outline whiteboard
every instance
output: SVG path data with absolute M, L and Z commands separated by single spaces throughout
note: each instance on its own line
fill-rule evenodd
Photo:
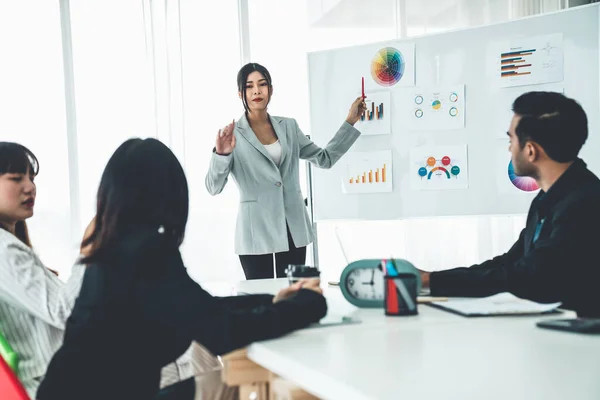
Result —
M 314 220 L 345 219 L 383 220 L 418 217 L 470 215 L 525 214 L 536 192 L 523 192 L 515 189 L 507 179 L 508 139 L 504 136 L 511 120 L 499 121 L 499 116 L 507 115 L 506 94 L 537 90 L 562 90 L 564 94 L 579 101 L 588 115 L 590 135 L 580 154 L 591 170 L 600 176 L 600 108 L 599 27 L 600 7 L 596 4 L 545 15 L 489 26 L 398 41 L 390 41 L 308 54 L 310 97 L 310 111 L 312 140 L 324 147 L 346 117 L 350 102 L 361 94 L 361 77 L 365 77 L 365 91 L 390 91 L 390 101 L 383 115 L 391 117 L 391 134 L 364 135 L 359 138 L 350 151 L 365 154 L 387 150 L 392 152 L 392 191 L 359 192 L 344 190 L 342 184 L 345 179 L 362 180 L 362 176 L 347 176 L 350 169 L 346 155 L 330 170 L 313 169 Z M 562 33 L 564 81 L 537 85 L 502 88 L 498 79 L 498 52 L 507 41 Z M 461 88 L 464 84 L 464 126 L 449 130 L 416 129 L 407 121 L 406 102 L 418 89 L 426 87 Z M 415 190 L 419 185 L 411 184 L 417 161 L 411 159 L 411 148 L 461 148 L 467 147 L 467 160 L 461 160 L 461 178 L 468 178 L 468 182 L 447 190 Z M 414 73 L 415 86 L 376 87 L 365 74 L 374 53 L 387 46 L 407 48 L 415 45 Z

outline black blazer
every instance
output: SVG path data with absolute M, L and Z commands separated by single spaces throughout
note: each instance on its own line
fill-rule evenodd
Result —
M 132 235 L 100 262 L 87 268 L 80 293 L 66 327 L 64 343 L 53 358 L 36 396 L 40 400 L 97 399 L 152 399 L 158 391 L 161 368 L 181 355 L 195 339 L 217 356 L 245 346 L 255 341 L 277 337 L 317 321 L 325 315 L 327 307 L 324 297 L 310 290 L 301 290 L 292 298 L 273 304 L 271 295 L 256 295 L 220 298 L 211 296 L 189 277 L 181 259 L 177 243 L 167 236 L 154 231 Z
M 460 268 L 432 273 L 430 277 L 431 294 L 438 296 L 488 296 L 496 293 L 508 291 L 520 297 L 540 302 L 563 302 L 563 307 L 576 310 L 579 316 L 600 316 L 600 259 L 598 251 L 600 247 L 600 180 L 586 166 L 582 160 L 576 160 L 545 194 L 542 190 L 532 202 L 525 227 L 517 241 L 507 253 L 470 268 Z M 538 238 L 534 242 L 535 232 L 542 220 Z

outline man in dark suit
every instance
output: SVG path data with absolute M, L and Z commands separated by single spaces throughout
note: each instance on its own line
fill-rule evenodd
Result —
M 512 161 L 516 175 L 533 177 L 541 189 L 531 204 L 525 229 L 507 253 L 469 268 L 459 268 L 431 273 L 422 271 L 421 276 L 424 286 L 429 286 L 434 296 L 487 296 L 506 291 L 520 297 L 540 302 L 563 302 L 563 307 L 575 310 L 579 316 L 600 316 L 600 258 L 597 250 L 600 245 L 600 181 L 577 156 L 588 136 L 587 115 L 577 102 L 558 93 L 546 92 L 529 92 L 517 98 L 513 105 L 514 115 L 508 132 Z

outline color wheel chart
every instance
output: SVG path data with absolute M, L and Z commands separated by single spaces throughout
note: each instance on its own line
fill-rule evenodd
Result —
M 385 47 L 377 52 L 371 63 L 371 73 L 372 77 L 377 84 L 388 87 L 392 86 L 399 82 L 404 75 L 405 67 L 405 61 L 403 55 L 398 49 L 391 47 Z
M 529 192 L 533 192 L 539 190 L 539 187 L 534 179 L 530 177 L 520 176 L 516 175 L 512 161 L 510 161 L 508 165 L 508 176 L 512 184 L 518 189 L 522 191 Z

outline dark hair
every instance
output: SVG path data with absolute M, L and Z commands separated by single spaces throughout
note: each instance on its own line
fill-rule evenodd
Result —
M 165 234 L 171 235 L 180 245 L 183 241 L 188 215 L 188 185 L 182 166 L 169 148 L 156 139 L 141 139 L 137 138 L 125 141 L 110 158 L 103 173 L 97 195 L 97 210 L 94 230 L 82 243 L 82 247 L 91 245 L 91 253 L 80 262 L 87 264 L 103 258 L 125 235 L 148 229 L 157 229 L 163 226 Z
M 576 101 L 556 92 L 528 92 L 518 97 L 513 104 L 513 112 L 522 117 L 515 131 L 522 149 L 527 141 L 532 141 L 538 143 L 552 160 L 559 162 L 569 162 L 576 159 L 580 150 L 588 136 L 588 124 L 586 115 L 584 110 Z
M 268 85 L 269 91 L 269 98 L 268 102 L 270 102 L 270 98 L 272 87 L 272 81 L 271 76 L 268 70 L 263 66 L 259 64 L 255 63 L 248 63 L 242 67 L 239 71 L 237 75 L 237 79 L 238 91 L 241 93 L 243 105 L 246 113 L 248 113 L 249 109 L 246 94 L 246 85 L 248 77 L 252 72 L 256 71 L 262 74 L 266 80 Z
M 14 173 L 25 174 L 29 171 L 33 176 L 37 176 L 39 169 L 39 163 L 35 155 L 26 147 L 17 143 L 9 142 L 0 142 L 0 175 L 8 173 Z M 17 221 L 15 228 L 15 233 L 16 237 L 28 246 L 32 248 L 28 232 L 27 226 L 25 221 Z

